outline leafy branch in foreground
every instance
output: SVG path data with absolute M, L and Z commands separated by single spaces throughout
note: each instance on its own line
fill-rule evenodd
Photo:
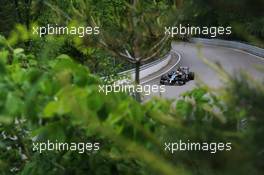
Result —
M 177 101 L 154 98 L 142 105 L 125 93 L 112 93 L 106 95 L 98 91 L 98 86 L 102 81 L 91 74 L 86 67 L 75 62 L 64 54 L 48 61 L 44 68 L 38 65 L 37 59 L 24 53 L 22 49 L 13 49 L 20 51 L 12 53 L 5 49 L 1 49 L 0 58 L 1 73 L 0 80 L 0 161 L 1 173 L 6 174 L 111 174 L 207 174 L 248 174 L 249 171 L 261 175 L 263 158 L 261 150 L 264 143 L 259 139 L 263 133 L 262 106 L 263 91 L 253 83 L 248 85 L 247 78 L 231 80 L 225 95 L 217 96 L 209 91 L 207 87 L 198 87 L 184 94 Z M 212 154 L 208 152 L 196 151 L 168 153 L 164 149 L 164 142 L 177 142 L 178 140 L 196 142 L 232 142 L 232 151 L 222 151 Z M 41 154 L 32 150 L 32 142 L 42 142 L 47 140 L 64 142 L 68 143 L 75 142 L 100 142 L 100 150 L 95 153 L 86 152 L 82 154 L 70 151 L 45 151 Z M 240 120 L 244 118 L 249 121 L 243 130 L 237 128 Z M 11 56 L 14 61 L 10 65 L 5 61 Z

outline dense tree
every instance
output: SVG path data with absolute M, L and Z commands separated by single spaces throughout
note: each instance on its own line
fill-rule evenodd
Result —
M 233 39 L 246 41 L 257 44 L 261 46 L 263 44 L 264 36 L 264 31 L 263 27 L 264 23 L 264 14 L 263 10 L 264 2 L 261 0 L 239 0 L 234 1 L 220 0 L 213 1 L 207 0 L 186 0 L 182 7 L 182 11 L 183 15 L 182 22 L 186 24 L 201 26 L 233 26 L 233 32 L 231 36 L 221 36 L 227 39 Z M 252 36 L 253 36 L 255 40 L 251 40 Z M 262 40 L 262 44 L 259 42 L 258 40 Z
M 139 84 L 139 73 L 140 65 L 152 59 L 161 55 L 168 44 L 169 37 L 164 34 L 164 27 L 166 26 L 173 25 L 173 19 L 175 20 L 175 15 L 172 14 L 176 7 L 164 1 L 140 1 L 134 0 L 132 1 L 102 1 L 91 4 L 87 3 L 86 10 L 79 10 L 79 14 L 83 12 L 82 16 L 91 16 L 92 20 L 90 19 L 92 25 L 100 26 L 100 30 L 101 32 L 98 41 L 99 45 L 112 53 L 119 58 L 124 58 L 129 62 L 135 64 L 135 82 Z M 87 12 L 89 8 L 95 9 L 88 13 Z M 96 7 L 102 10 L 97 11 Z

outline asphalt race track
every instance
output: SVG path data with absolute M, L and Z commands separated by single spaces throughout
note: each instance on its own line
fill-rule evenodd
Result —
M 207 45 L 199 45 L 191 43 L 173 43 L 172 45 L 173 49 L 181 55 L 181 59 L 177 65 L 178 66 L 186 66 L 190 67 L 191 71 L 195 72 L 195 79 L 198 79 L 205 83 L 211 87 L 215 88 L 219 88 L 223 83 L 219 78 L 217 74 L 212 68 L 202 61 L 201 57 L 205 58 L 212 62 L 219 63 L 228 73 L 233 74 L 237 73 L 241 70 L 249 74 L 254 78 L 263 81 L 264 77 L 264 73 L 256 69 L 256 65 L 264 66 L 264 58 L 259 57 L 242 51 L 230 48 L 224 47 L 215 46 Z M 190 90 L 196 86 L 196 81 L 191 81 L 182 86 L 166 86 L 166 92 L 159 94 L 153 94 L 150 96 L 161 96 L 167 98 L 177 98 L 181 94 L 186 91 Z M 154 79 L 145 80 L 146 84 L 152 85 L 155 84 L 159 84 L 160 77 L 155 78 L 155 75 Z M 147 99 L 151 97 L 146 97 L 143 99 Z M 199 47 L 201 51 L 199 55 Z

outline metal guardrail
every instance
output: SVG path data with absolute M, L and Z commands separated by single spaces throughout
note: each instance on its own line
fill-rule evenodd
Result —
M 152 62 L 145 64 L 140 67 L 140 71 L 144 70 L 165 60 L 170 54 L 170 52 L 168 53 L 164 56 L 163 57 L 156 60 Z M 131 69 L 118 73 L 119 75 L 130 74 L 134 73 L 135 72 L 135 68 Z
M 263 57 L 264 59 L 264 49 L 262 48 L 261 48 L 247 44 L 239 42 L 233 41 L 224 40 L 216 39 L 211 39 L 197 38 L 193 38 L 189 41 L 196 43 L 200 43 L 212 45 L 228 47 L 236 49 L 242 50 L 260 57 Z
M 164 74 L 170 71 L 177 65 L 178 65 L 181 60 L 181 54 L 175 50 L 171 49 L 170 53 L 171 55 L 170 59 L 174 59 L 175 55 L 178 59 L 175 64 L 170 67 L 170 68 L 166 70 L 161 74 Z M 151 78 L 143 82 L 140 83 L 143 84 L 144 84 L 153 80 L 161 76 L 162 75 L 158 75 L 156 76 Z
M 142 71 L 147 71 L 147 69 L 152 67 L 155 66 L 160 66 L 165 63 L 162 62 L 169 62 L 170 58 L 171 60 L 170 54 L 171 56 L 171 51 L 164 56 L 163 57 L 151 62 L 141 66 L 140 69 L 141 73 Z M 135 68 L 132 69 L 130 69 L 119 73 L 117 74 L 121 76 L 127 77 L 127 75 L 133 77 L 134 77 L 133 75 L 135 72 Z M 107 77 L 101 77 L 101 79 L 105 79 Z M 145 75 L 145 76 L 141 77 L 142 78 L 149 75 Z M 142 72 L 141 74 L 141 76 L 142 76 Z

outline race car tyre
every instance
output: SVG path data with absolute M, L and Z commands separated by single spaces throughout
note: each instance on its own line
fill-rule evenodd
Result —
M 185 85 L 187 83 L 184 81 L 176 81 L 176 84 L 180 86 Z
M 161 78 L 161 80 L 165 80 L 169 78 L 168 77 L 167 75 L 162 75 Z
M 194 80 L 195 74 L 194 76 L 194 72 L 189 72 L 188 76 L 189 78 L 189 80 Z

